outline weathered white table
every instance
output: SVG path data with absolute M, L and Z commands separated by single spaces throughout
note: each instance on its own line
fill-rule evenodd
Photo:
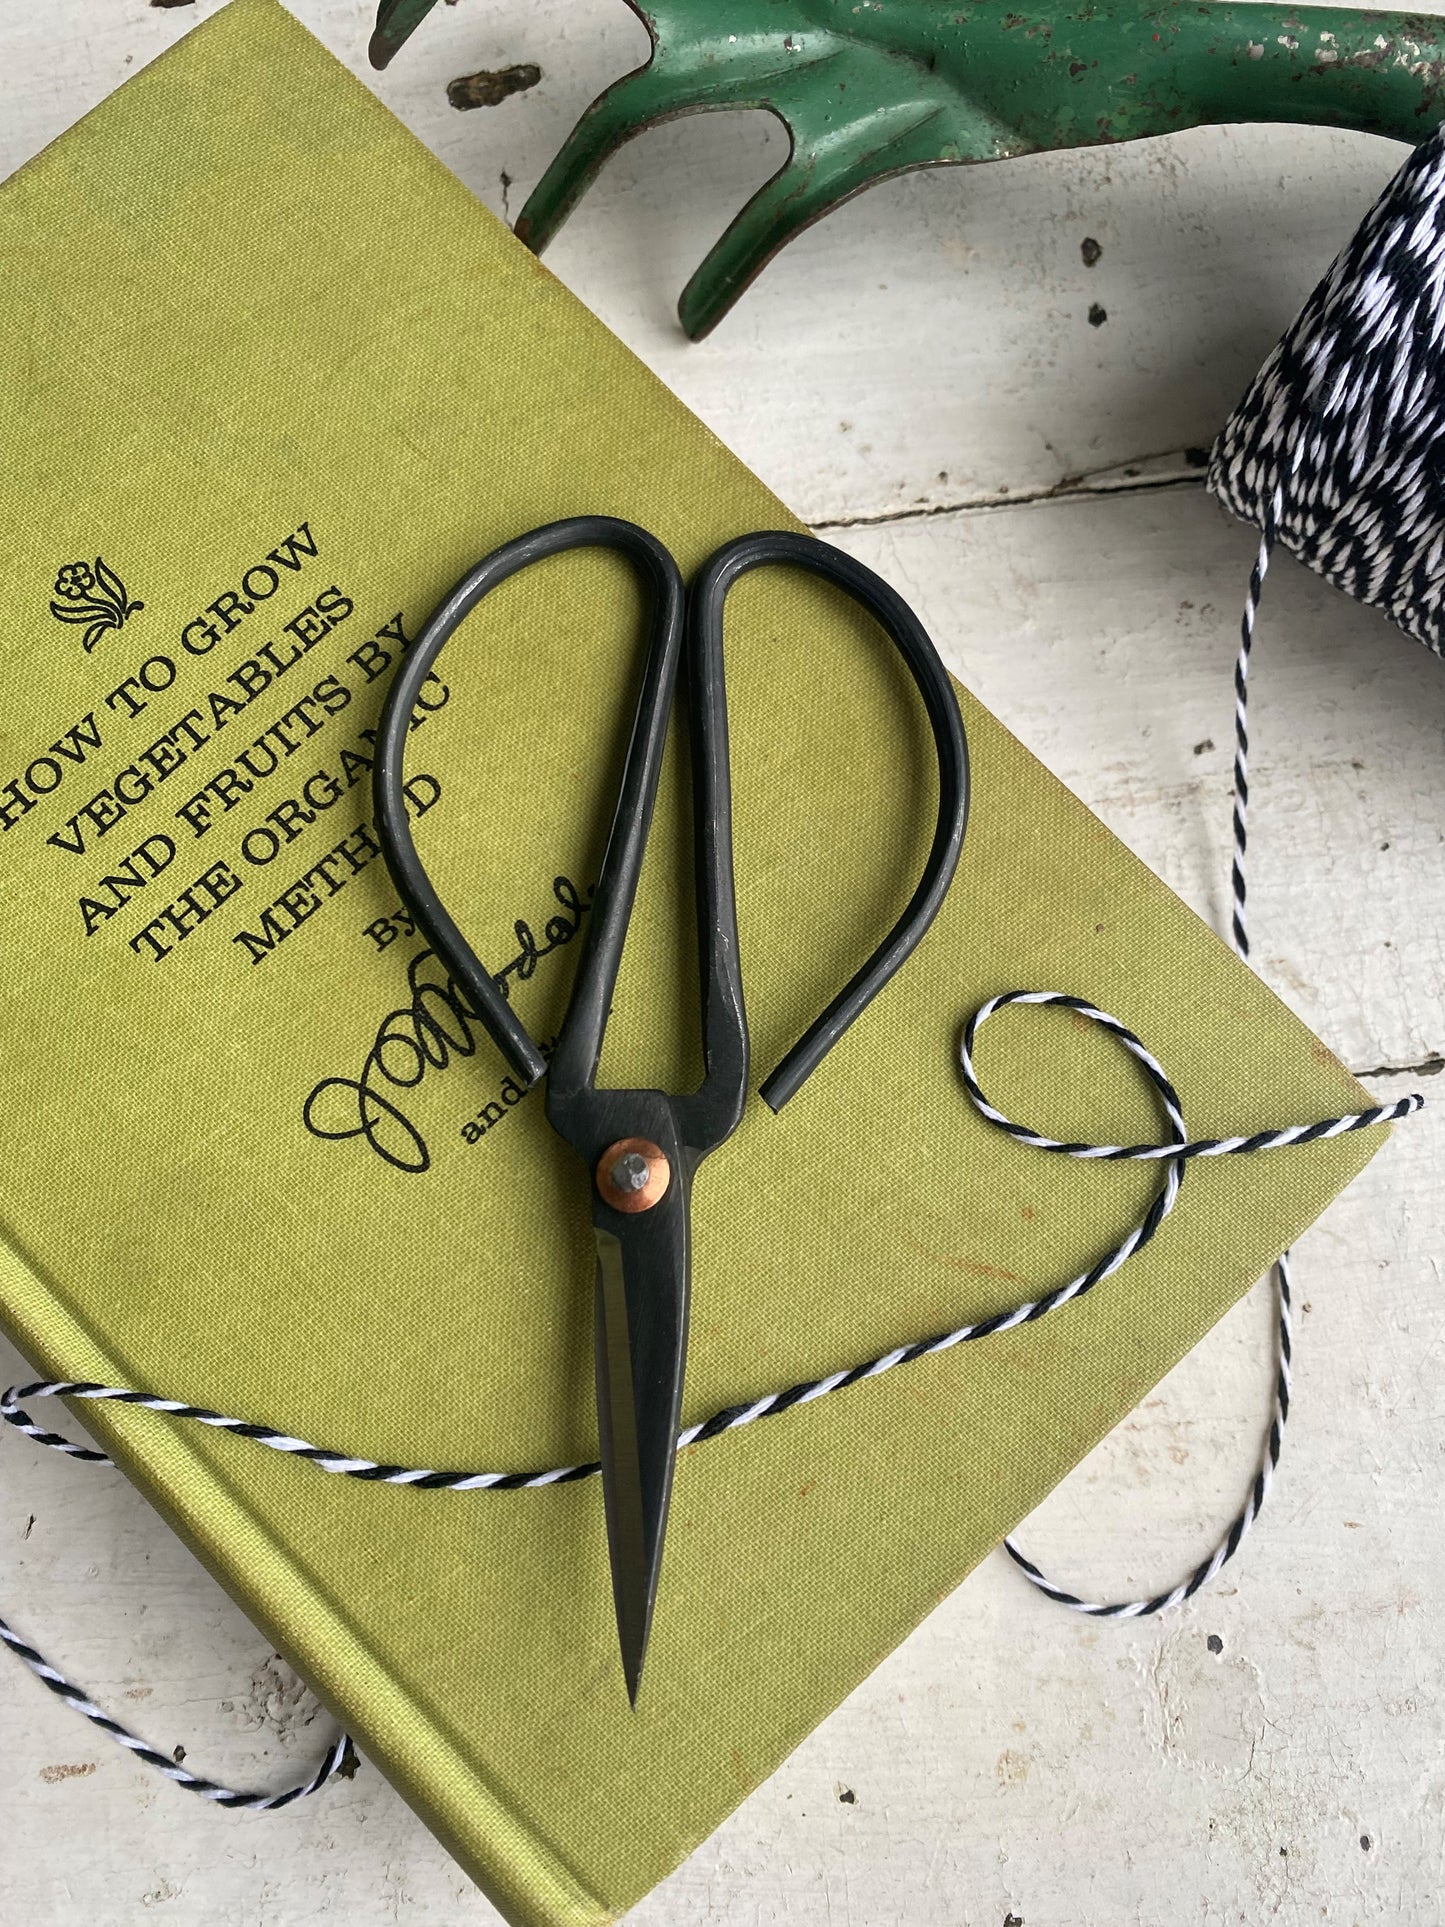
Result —
M 706 345 L 681 339 L 671 302 L 708 239 L 786 151 L 778 125 L 757 114 L 693 119 L 650 133 L 615 159 L 548 261 L 795 508 L 913 598 L 960 676 L 1188 900 L 1217 920 L 1227 859 L 1229 667 L 1250 540 L 1206 500 L 1184 451 L 1207 443 L 1274 338 L 1401 156 L 1387 143 L 1294 129 L 1204 130 L 1161 142 L 904 178 L 871 191 L 792 245 Z M 988 1563 L 633 1917 L 638 1925 L 897 1927 L 1153 1927 L 1242 1921 L 1438 1923 L 1445 1904 L 1445 1755 L 1436 1624 L 1445 1560 L 1435 1507 L 1445 1438 L 1443 1106 L 1408 1124 L 1299 1250 L 1298 1404 L 1275 1497 L 1243 1556 L 1194 1604 L 1155 1623 L 1081 1623 L 1031 1593 L 1001 1558 Z M 1384 1098 L 1440 1070 L 1445 1049 L 1445 666 L 1284 560 L 1275 566 L 1258 660 L 1252 891 L 1258 962 L 1276 988 Z M 0 1659 L 0 1888 L 5 1922 L 277 1927 L 489 1922 L 497 1917 L 372 1770 L 276 1817 L 216 1814 L 121 1754 Z M 7 1436 L 0 1444 L 0 1608 L 135 1725 L 239 1784 L 277 1782 L 317 1751 L 326 1721 L 220 1592 L 120 1477 L 71 1465 Z M 441 9 L 384 78 L 365 70 L 368 0 L 292 0 L 296 10 L 498 212 L 514 211 L 587 98 L 645 54 L 645 32 L 618 0 L 467 0 Z M 1082 1590 L 1114 1596 L 1170 1583 L 1199 1557 L 1243 1494 L 1268 1404 L 1271 1313 L 1262 1291 L 1227 1321 L 1029 1522 L 1026 1542 Z M 160 11 L 141 0 L 6 0 L 0 12 L 0 173 L 7 173 L 195 23 L 215 0 Z M 525 60 L 543 69 L 539 86 L 496 107 L 461 114 L 444 97 L 449 78 Z

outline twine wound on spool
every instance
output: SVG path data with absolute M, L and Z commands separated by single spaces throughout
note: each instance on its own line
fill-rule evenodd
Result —
M 1445 303 L 1445 131 L 1444 124 L 1411 155 L 1314 291 L 1293 325 L 1270 355 L 1215 444 L 1208 474 L 1208 489 L 1237 516 L 1261 530 L 1268 551 L 1276 540 L 1353 599 L 1384 612 L 1402 630 L 1440 655 L 1445 649 Z

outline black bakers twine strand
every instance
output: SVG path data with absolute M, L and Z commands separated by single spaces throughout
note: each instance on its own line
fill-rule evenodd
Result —
M 354 1772 L 357 1755 L 348 1734 L 338 1734 L 311 1775 L 289 1787 L 271 1794 L 233 1789 L 188 1771 L 176 1758 L 160 1751 L 112 1718 L 80 1688 L 60 1674 L 37 1650 L 29 1645 L 5 1622 L 0 1620 L 0 1639 L 52 1693 L 124 1748 L 172 1782 L 223 1808 L 275 1812 L 318 1790 L 339 1772 Z
M 1147 1617 L 1175 1607 L 1207 1585 L 1233 1556 L 1262 1511 L 1278 1464 L 1290 1407 L 1293 1344 L 1290 1251 L 1285 1250 L 1272 1268 L 1275 1285 L 1275 1377 L 1272 1409 L 1256 1473 L 1245 1500 L 1223 1537 L 1187 1577 L 1165 1591 L 1142 1598 L 1105 1602 L 1085 1600 L 1048 1576 L 1008 1537 L 1004 1549 L 1037 1590 L 1059 1604 L 1086 1616 L 1115 1619 Z M 1263 509 L 1259 541 L 1251 567 L 1242 613 L 1234 674 L 1234 741 L 1229 941 L 1243 963 L 1251 961 L 1247 923 L 1248 737 L 1249 669 L 1260 603 L 1283 508 L 1283 491 L 1277 483 Z M 1256 1134 L 1252 1137 L 1199 1141 L 1176 1152 L 1177 1157 L 1219 1155 L 1313 1141 L 1385 1121 L 1392 1106 L 1287 1132 Z M 1085 1153 L 1078 1147 L 1061 1146 L 1013 1126 L 1000 1116 L 991 1120 L 1039 1148 Z M 1424 1101 L 1408 1098 L 1393 1110 L 1402 1117 Z M 1133 1155 L 1150 1156 L 1150 1147 L 1133 1147 Z M 1167 1147 L 1153 1147 L 1152 1155 L 1168 1155 Z M 1130 1155 L 1116 1150 L 1095 1155 Z
M 1109 1603 L 1090 1602 L 1062 1588 L 1025 1555 L 1011 1538 L 1004 1539 L 1004 1549 L 1035 1587 L 1051 1600 L 1086 1616 L 1119 1619 L 1144 1617 L 1167 1611 L 1191 1597 L 1212 1580 L 1234 1554 L 1262 1511 L 1281 1453 L 1284 1429 L 1290 1410 L 1292 1347 L 1290 1253 L 1285 1251 L 1274 1266 L 1277 1285 L 1276 1368 L 1274 1402 L 1263 1452 L 1245 1503 L 1209 1556 L 1183 1580 L 1164 1592 L 1142 1599 Z
M 1106 1277 L 1151 1238 L 1172 1209 L 1190 1159 L 1245 1154 L 1311 1143 L 1397 1120 L 1423 1107 L 1423 1097 L 1414 1093 L 1391 1104 L 1310 1124 L 1235 1136 L 1187 1141 L 1178 1099 L 1162 1068 L 1136 1036 L 1113 1018 L 1078 999 L 1059 993 L 1012 993 L 985 1004 L 966 1028 L 960 1055 L 963 1080 L 976 1107 L 993 1124 L 1033 1148 L 1077 1158 L 1104 1161 L 1169 1161 L 1166 1179 L 1137 1230 L 1091 1272 L 1030 1308 L 1020 1308 L 1025 1316 L 1039 1316 Z M 974 1035 L 988 1016 L 1011 1003 L 1060 1005 L 1116 1034 L 1148 1074 L 1163 1102 L 1171 1134 L 1169 1142 L 1154 1145 L 1100 1146 L 1055 1140 L 1008 1118 L 990 1103 L 976 1081 L 971 1058 Z M 1008 1537 L 1003 1542 L 1005 1550 L 1036 1589 L 1057 1603 L 1090 1617 L 1118 1619 L 1148 1617 L 1176 1606 L 1208 1584 L 1235 1553 L 1262 1510 L 1278 1463 L 1289 1410 L 1292 1355 L 1290 1253 L 1284 1252 L 1274 1266 L 1278 1295 L 1275 1396 L 1263 1451 L 1246 1500 L 1213 1550 L 1186 1578 L 1162 1592 L 1142 1598 L 1108 1602 L 1088 1601 L 1052 1580 Z
M 986 1121 L 1033 1148 L 1083 1160 L 1163 1162 L 1165 1178 L 1142 1219 L 1117 1246 L 1072 1280 L 1035 1300 L 880 1355 L 871 1360 L 722 1410 L 679 1434 L 678 1450 L 813 1401 L 922 1358 L 1038 1320 L 1089 1291 L 1116 1271 L 1154 1237 L 1176 1202 L 1191 1158 L 1244 1154 L 1308 1143 L 1398 1120 L 1423 1106 L 1418 1094 L 1356 1114 L 1228 1138 L 1188 1140 L 1179 1097 L 1163 1068 L 1135 1034 L 1115 1018 L 1077 997 L 1055 992 L 1014 992 L 988 1000 L 965 1027 L 959 1064 L 969 1097 Z M 1060 1006 L 1109 1031 L 1143 1067 L 1162 1103 L 1169 1135 L 1164 1144 L 1100 1145 L 1055 1140 L 1009 1118 L 988 1099 L 977 1080 L 972 1056 L 977 1033 L 991 1016 L 1010 1005 Z M 594 1461 L 537 1471 L 450 1471 L 404 1466 L 339 1453 L 260 1424 L 136 1389 L 84 1381 L 41 1381 L 8 1389 L 0 1400 L 0 1418 L 35 1442 L 91 1464 L 112 1464 L 105 1453 L 42 1427 L 23 1408 L 44 1397 L 125 1404 L 227 1432 L 308 1462 L 323 1471 L 364 1481 L 451 1492 L 535 1489 L 594 1477 L 601 1468 Z M 0 1639 L 59 1697 L 166 1777 L 220 1805 L 263 1810 L 284 1806 L 318 1789 L 353 1758 L 348 1738 L 340 1736 L 310 1779 L 273 1795 L 233 1791 L 192 1773 L 109 1717 L 1 1620 Z M 1092 1606 L 1055 1586 L 1007 1540 L 1008 1551 L 1035 1585 L 1062 1603 L 1098 1615 L 1125 1617 L 1160 1611 L 1196 1590 L 1232 1555 L 1263 1501 L 1288 1401 L 1288 1321 L 1282 1331 L 1278 1410 L 1270 1434 L 1270 1453 L 1255 1482 L 1249 1503 L 1215 1553 L 1187 1582 L 1152 1601 Z
M 1235 703 L 1230 938 L 1242 961 L 1250 958 L 1246 910 L 1249 668 L 1264 583 L 1276 542 L 1354 599 L 1383 611 L 1404 632 L 1445 655 L 1445 313 L 1445 128 L 1443 124 L 1410 155 L 1270 355 L 1216 442 L 1207 479 L 1210 492 L 1260 533 L 1242 612 L 1234 679 Z M 1151 1599 L 1100 1605 L 1082 1600 L 1050 1580 L 1008 1540 L 1006 1548 L 1035 1586 L 1061 1603 L 1094 1616 L 1131 1617 L 1161 1611 L 1190 1596 L 1216 1575 L 1259 1515 L 1278 1461 L 1289 1408 L 1292 1346 L 1290 1252 L 1277 1260 L 1277 1365 L 1274 1407 L 1254 1485 L 1224 1539 L 1184 1583 Z

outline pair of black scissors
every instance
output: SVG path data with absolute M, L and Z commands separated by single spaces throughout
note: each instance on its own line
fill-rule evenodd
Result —
M 378 732 L 374 779 L 377 830 L 393 880 L 410 912 L 517 1076 L 528 1088 L 549 1072 L 546 1111 L 550 1124 L 581 1156 L 590 1171 L 597 1263 L 596 1320 L 597 1401 L 609 1552 L 622 1662 L 630 1700 L 636 1702 L 657 1588 L 680 1421 L 689 1307 L 691 1186 L 698 1167 L 739 1125 L 749 1080 L 749 1040 L 740 967 L 732 851 L 730 774 L 723 655 L 723 602 L 737 578 L 764 563 L 797 566 L 838 585 L 873 615 L 903 657 L 926 709 L 937 751 L 938 819 L 925 870 L 895 927 L 762 1084 L 760 1094 L 775 1113 L 789 1100 L 917 945 L 941 906 L 960 857 L 969 800 L 967 745 L 955 692 L 932 642 L 905 601 L 865 566 L 817 539 L 788 532 L 760 532 L 728 542 L 701 569 L 688 594 L 674 558 L 652 534 L 625 520 L 587 515 L 549 524 L 502 546 L 468 572 L 440 605 L 395 673 Z M 619 551 L 632 562 L 652 593 L 651 634 L 618 798 L 568 1010 L 549 1064 L 438 897 L 416 851 L 402 791 L 404 746 L 422 685 L 446 641 L 492 588 L 543 557 L 591 545 Z M 684 654 L 689 717 L 705 1075 L 691 1094 L 596 1088 L 595 1078 L 653 812 L 675 690 Z

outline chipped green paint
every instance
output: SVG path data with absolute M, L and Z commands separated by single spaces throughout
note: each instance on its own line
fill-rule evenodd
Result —
M 792 140 L 789 159 L 746 205 L 696 270 L 678 304 L 683 327 L 693 339 L 707 334 L 785 241 L 850 196 L 886 176 L 921 167 L 996 160 L 1045 150 L 1118 142 L 1218 122 L 1297 122 L 1353 129 L 1416 142 L 1445 117 L 1445 18 L 1312 7 L 1077 0 L 1073 6 L 1019 10 L 993 0 L 962 6 L 945 0 L 628 0 L 653 38 L 651 60 L 610 87 L 588 108 L 520 212 L 515 231 L 540 253 L 607 158 L 625 139 L 662 120 L 697 111 L 762 107 L 784 121 Z M 383 66 L 435 0 L 384 0 L 372 46 L 373 61 Z

